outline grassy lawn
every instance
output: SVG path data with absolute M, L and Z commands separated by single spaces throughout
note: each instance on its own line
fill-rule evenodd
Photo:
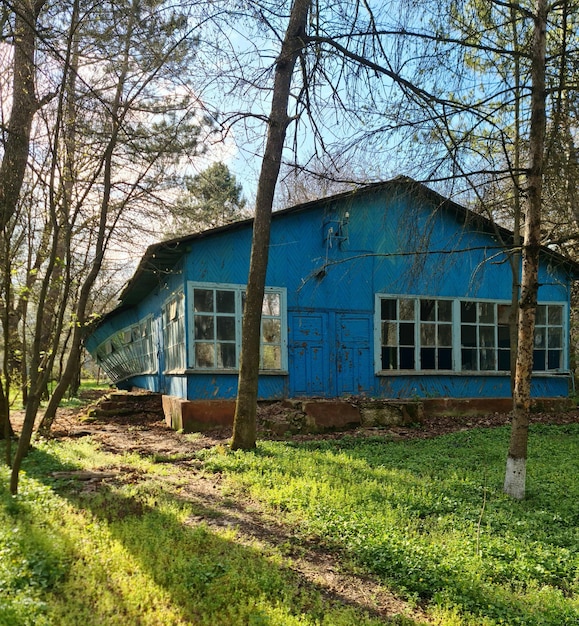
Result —
M 221 472 L 231 499 L 251 495 L 291 524 L 294 531 L 339 553 L 347 567 L 376 575 L 412 602 L 425 604 L 434 624 L 484 626 L 498 624 L 579 625 L 579 424 L 564 426 L 532 426 L 527 501 L 511 502 L 501 491 L 508 434 L 506 429 L 472 430 L 429 440 L 394 441 L 350 437 L 316 442 L 261 442 L 255 453 L 229 453 L 221 446 L 197 454 L 205 472 Z M 283 547 L 268 550 L 236 541 L 236 531 L 189 523 L 200 507 L 182 495 L 185 469 L 128 454 L 121 457 L 101 451 L 88 436 L 77 440 L 40 442 L 26 460 L 21 493 L 14 499 L 8 493 L 8 469 L 0 468 L 0 625 L 201 625 L 290 625 L 363 626 L 384 623 L 355 609 L 328 600 L 314 587 L 306 586 L 288 569 Z M 121 471 L 123 479 L 101 484 L 97 489 L 51 473 L 69 469 L 93 469 Z M 392 623 L 410 625 L 410 618 L 399 617 Z
M 121 457 L 100 451 L 89 437 L 70 442 L 39 442 L 26 460 L 18 497 L 8 495 L 8 468 L 0 467 L 0 626 L 143 626 L 204 625 L 211 626 L 312 625 L 335 626 L 375 626 L 385 622 L 339 602 L 331 602 L 314 587 L 306 586 L 288 567 L 283 551 L 238 543 L 235 529 L 212 530 L 208 525 L 191 523 L 190 519 L 207 510 L 180 494 L 187 480 L 175 465 L 127 454 Z M 98 489 L 67 476 L 53 477 L 53 473 L 78 470 L 118 472 L 122 480 L 99 484 Z M 393 619 L 391 623 L 408 626 L 416 622 L 402 617 Z
M 437 624 L 484 626 L 498 624 L 570 626 L 579 624 L 579 423 L 567 426 L 536 426 L 531 428 L 528 476 L 528 498 L 523 502 L 514 502 L 501 493 L 509 429 L 477 429 L 432 439 L 397 442 L 349 437 L 337 440 L 297 444 L 264 442 L 254 454 L 219 454 L 215 449 L 205 454 L 206 467 L 230 474 L 234 483 L 285 515 L 307 535 L 313 535 L 339 551 L 355 566 L 377 575 L 407 597 L 426 602 Z

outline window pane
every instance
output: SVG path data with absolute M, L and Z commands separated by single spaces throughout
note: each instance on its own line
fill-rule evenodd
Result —
M 477 353 L 476 349 L 461 349 L 462 363 L 462 370 L 471 371 L 477 370 L 476 357 Z
M 480 369 L 483 371 L 490 371 L 495 370 L 495 353 L 494 349 L 482 349 L 480 356 L 481 361 L 480 364 Z
M 436 346 L 436 328 L 435 324 L 421 323 L 421 336 L 420 340 L 421 342 L 421 346 Z
M 415 342 L 414 337 L 414 323 L 401 323 L 399 326 L 399 341 L 400 345 L 413 346 Z
M 391 369 L 398 369 L 397 354 L 397 349 L 393 347 L 383 347 L 381 352 L 382 358 L 382 369 L 386 370 Z
M 438 326 L 438 346 L 444 346 L 448 347 L 452 346 L 452 324 L 442 324 Z
M 393 346 L 397 346 L 397 324 L 387 321 L 382 323 L 382 345 Z
M 266 343 L 274 343 L 279 344 L 281 341 L 281 323 L 279 319 L 264 319 L 262 322 L 262 340 Z
M 452 302 L 443 300 L 438 302 L 438 320 L 445 322 L 452 322 Z
M 494 303 L 479 303 L 479 323 L 492 324 L 495 320 Z
M 548 328 L 548 345 L 549 349 L 562 348 L 562 330 L 560 327 Z
M 500 324 L 509 325 L 509 318 L 511 310 L 511 305 L 505 305 L 500 304 L 497 305 L 498 319 L 498 323 Z
M 546 328 L 535 328 L 534 343 L 535 348 L 546 348 Z
M 414 348 L 400 348 L 400 369 L 415 369 L 415 355 Z
M 280 316 L 280 298 L 279 294 L 270 293 L 266 293 L 264 296 L 262 311 L 263 315 L 274 316 Z
M 452 348 L 440 348 L 438 351 L 438 368 L 442 370 L 451 370 L 453 366 L 452 363 Z
M 479 329 L 479 345 L 482 347 L 494 347 L 495 343 L 495 338 L 494 327 L 486 326 L 481 326 Z
M 461 326 L 461 345 L 465 347 L 476 347 L 476 326 Z
M 414 311 L 415 309 L 415 301 L 411 299 L 401 299 L 399 303 L 399 308 L 400 312 L 399 317 L 400 320 L 407 320 L 414 321 L 415 317 Z
M 436 368 L 435 357 L 436 355 L 435 348 L 421 348 L 420 352 L 421 358 L 421 370 L 432 370 Z
M 476 303 L 472 302 L 467 302 L 463 301 L 461 304 L 461 321 L 465 322 L 476 323 Z
M 508 326 L 499 325 L 498 330 L 498 343 L 499 347 L 505 348 L 510 347 L 510 330 Z
M 544 371 L 546 367 L 546 350 L 533 350 L 533 369 L 537 371 Z
M 510 350 L 498 350 L 498 369 L 501 371 L 510 371 Z
M 194 323 L 195 327 L 195 339 L 207 340 L 214 339 L 214 318 L 211 316 L 206 316 L 196 315 Z
M 561 362 L 562 362 L 562 350 L 548 350 L 548 369 L 551 370 L 556 369 L 560 369 L 562 366 Z
M 281 350 L 279 346 L 263 346 L 263 369 L 270 370 L 277 370 L 281 369 Z
M 538 305 L 536 309 L 536 324 L 541 325 L 545 325 L 546 323 L 546 306 L 544 305 Z
M 562 325 L 562 307 L 558 305 L 550 305 L 548 308 L 548 321 L 549 325 Z
M 215 367 L 214 350 L 214 344 L 204 343 L 197 343 L 195 346 L 195 361 L 197 367 Z
M 205 289 L 194 289 L 194 308 L 195 312 L 214 312 L 213 290 Z
M 220 368 L 235 368 L 237 364 L 236 363 L 236 352 L 234 343 L 225 343 L 221 344 L 217 344 L 218 364 L 216 365 Z
M 224 316 L 222 317 L 217 317 L 217 339 L 227 341 L 235 341 L 236 336 L 235 317 Z
M 216 311 L 220 313 L 235 313 L 235 294 L 233 291 L 225 290 L 216 290 Z
M 420 300 L 420 317 L 421 321 L 435 321 L 435 300 Z
M 390 299 L 381 299 L 381 320 L 397 320 L 396 307 L 396 300 Z

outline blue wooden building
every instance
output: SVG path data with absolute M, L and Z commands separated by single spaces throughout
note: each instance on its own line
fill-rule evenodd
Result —
M 508 398 L 510 394 L 509 316 L 512 284 L 510 233 L 409 178 L 397 178 L 274 213 L 263 312 L 259 395 L 260 399 L 368 397 L 373 398 Z M 97 324 L 85 344 L 118 388 L 137 387 L 188 400 L 231 400 L 236 395 L 243 303 L 250 256 L 252 221 L 248 220 L 150 246 L 120 297 L 120 304 Z M 571 285 L 578 267 L 545 247 L 541 260 L 532 395 L 549 399 L 568 396 L 571 383 L 569 331 Z

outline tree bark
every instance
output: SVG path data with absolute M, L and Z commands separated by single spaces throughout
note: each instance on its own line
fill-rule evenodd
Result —
M 16 208 L 19 198 L 28 158 L 32 122 L 38 107 L 35 86 L 35 59 L 37 18 L 45 0 L 34 2 L 26 0 L 19 0 L 14 3 L 15 20 L 12 97 L 12 106 L 2 161 L 0 168 L 0 229 L 4 230 Z
M 12 95 L 12 105 L 2 160 L 0 167 L 0 231 L 4 240 L 2 247 L 3 253 L 9 255 L 10 228 L 9 223 L 17 208 L 29 155 L 30 137 L 33 119 L 38 107 L 35 85 L 35 71 L 36 30 L 38 16 L 46 0 L 17 0 L 12 7 L 15 14 Z M 6 379 L 6 387 L 2 393 L 0 417 L 0 428 L 4 437 L 13 435 L 9 419 L 8 395 L 9 391 L 9 373 Z M 6 312 L 3 323 L 9 328 L 10 293 L 2 293 Z M 11 258 L 3 258 L 1 271 L 9 273 L 11 266 Z M 5 350 L 9 350 L 10 332 L 5 332 Z M 2 280 L 3 288 L 10 281 Z M 4 359 L 4 363 L 8 366 L 8 359 Z
M 249 450 L 256 446 L 256 417 L 260 352 L 261 318 L 268 258 L 272 205 L 280 168 L 287 127 L 289 123 L 288 108 L 293 73 L 297 59 L 304 45 L 304 39 L 311 0 L 294 0 L 291 11 L 288 25 L 275 68 L 275 74 L 266 145 L 262 163 L 257 192 L 250 264 L 242 329 L 242 344 L 238 384 L 238 390 L 231 448 Z
M 528 189 L 528 208 L 525 218 L 522 257 L 521 293 L 519 303 L 518 344 L 513 401 L 513 414 L 510 440 L 503 491 L 514 498 L 523 500 L 525 493 L 529 414 L 530 410 L 535 318 L 538 290 L 538 277 L 543 176 L 546 127 L 546 96 L 545 83 L 546 61 L 546 33 L 548 9 L 546 0 L 536 0 L 536 8 L 531 56 L 531 122 L 530 127 Z

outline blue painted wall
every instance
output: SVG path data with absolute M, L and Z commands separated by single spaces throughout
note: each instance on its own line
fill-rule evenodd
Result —
M 259 394 L 262 399 L 308 396 L 329 397 L 360 395 L 379 397 L 506 397 L 511 394 L 508 374 L 441 374 L 431 373 L 375 375 L 374 367 L 375 294 L 510 300 L 512 275 L 508 259 L 493 236 L 458 220 L 452 211 L 437 210 L 422 197 L 395 187 L 348 195 L 273 215 L 267 285 L 287 288 L 287 338 L 288 372 L 260 376 Z M 185 290 L 188 281 L 231 284 L 246 284 L 251 243 L 251 222 L 183 243 L 184 256 L 173 274 L 163 275 L 155 289 L 135 307 L 117 314 L 113 312 L 86 342 L 92 352 L 112 331 L 152 314 L 156 330 L 157 372 L 120 382 L 123 386 L 135 385 L 190 399 L 235 398 L 237 387 L 237 373 L 164 373 L 161 319 L 161 306 L 177 290 Z M 539 301 L 569 303 L 571 278 L 564 266 L 551 267 L 545 258 L 540 271 Z M 567 396 L 569 376 L 537 375 L 533 384 L 533 396 Z

